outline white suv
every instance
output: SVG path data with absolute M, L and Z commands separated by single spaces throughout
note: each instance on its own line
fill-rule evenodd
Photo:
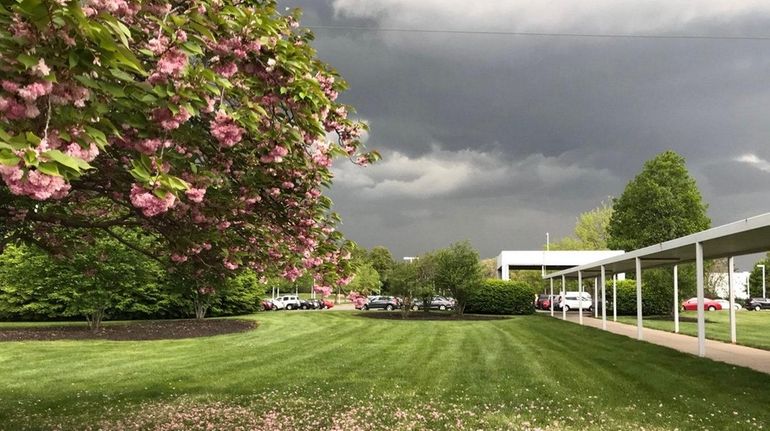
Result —
M 286 296 L 281 296 L 274 299 L 273 302 L 278 310 L 282 309 L 291 310 L 300 308 L 301 304 L 299 297 L 295 295 L 284 295 Z
M 575 310 L 579 310 L 581 307 L 580 292 L 569 292 L 569 291 L 559 296 L 558 299 L 559 309 L 565 309 L 566 311 Z M 586 292 L 582 292 L 582 309 L 588 311 L 592 311 L 593 307 L 593 303 L 591 295 Z

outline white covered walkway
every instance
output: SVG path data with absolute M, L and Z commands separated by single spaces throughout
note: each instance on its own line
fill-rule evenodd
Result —
M 583 289 L 582 279 L 589 277 L 598 279 L 601 298 L 599 304 L 607 304 L 607 277 L 612 275 L 613 285 L 613 315 L 615 302 L 614 276 L 621 273 L 636 273 L 636 305 L 637 315 L 636 338 L 643 341 L 648 330 L 643 329 L 642 295 L 643 269 L 663 267 L 668 266 L 672 268 L 674 279 L 672 303 L 674 310 L 675 332 L 678 332 L 679 308 L 677 272 L 679 264 L 690 262 L 696 263 L 697 317 L 698 334 L 697 341 L 697 355 L 706 357 L 707 345 L 705 335 L 704 290 L 704 259 L 728 258 L 728 275 L 734 274 L 734 257 L 770 250 L 770 213 L 761 215 L 707 230 L 605 259 L 544 275 L 544 279 L 549 279 L 552 294 L 555 280 L 561 280 L 562 291 L 567 278 L 577 278 L 579 291 Z M 735 296 L 735 277 L 730 276 L 728 283 L 730 307 L 729 313 L 732 343 L 736 341 L 736 324 L 734 304 Z M 597 321 L 603 330 L 609 329 L 606 306 L 601 306 L 601 318 Z M 576 319 L 581 324 L 590 319 L 583 319 L 582 307 Z M 562 312 L 562 319 L 567 319 L 566 313 Z M 551 309 L 552 317 L 555 312 Z

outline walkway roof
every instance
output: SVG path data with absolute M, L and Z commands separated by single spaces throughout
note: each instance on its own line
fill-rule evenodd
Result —
M 563 275 L 568 278 L 577 278 L 579 270 L 585 278 L 598 275 L 603 265 L 608 274 L 627 273 L 633 273 L 635 269 L 635 259 L 639 258 L 643 268 L 650 268 L 673 265 L 695 261 L 696 257 L 695 243 L 702 243 L 705 260 L 735 256 L 767 251 L 770 250 L 770 213 L 760 215 L 742 220 L 636 250 L 617 256 L 604 259 L 563 270 L 546 274 L 544 278 L 559 278 Z

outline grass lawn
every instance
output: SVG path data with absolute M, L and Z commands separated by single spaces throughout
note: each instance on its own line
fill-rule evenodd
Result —
M 0 343 L 0 429 L 161 429 L 165 430 L 220 429 L 310 430 L 427 429 L 533 429 L 562 430 L 602 429 L 689 430 L 760 429 L 770 425 L 770 376 L 699 358 L 591 328 L 538 315 L 485 321 L 406 321 L 364 318 L 353 312 L 266 312 L 248 318 L 260 320 L 259 328 L 251 332 L 196 339 L 159 341 L 61 341 Z
M 737 343 L 747 346 L 770 350 L 770 311 L 749 311 L 741 310 L 736 312 L 736 327 Z M 706 338 L 730 342 L 729 315 L 727 311 L 705 312 L 706 324 Z M 680 313 L 680 333 L 697 336 L 697 314 L 694 310 Z M 673 332 L 674 324 L 672 316 L 653 316 L 644 318 L 643 323 L 645 327 Z M 618 322 L 636 325 L 636 316 L 618 316 Z

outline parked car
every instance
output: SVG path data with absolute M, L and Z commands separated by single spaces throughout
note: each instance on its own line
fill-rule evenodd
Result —
M 285 295 L 276 298 L 272 301 L 278 309 L 284 309 L 288 310 L 299 309 L 302 305 L 301 301 L 298 296 L 294 295 Z
M 546 294 L 539 294 L 535 302 L 535 308 L 538 309 L 545 310 L 550 309 L 550 302 L 551 298 L 550 295 Z
M 454 301 L 445 297 L 438 296 L 431 298 L 430 306 L 429 306 L 431 310 L 446 310 L 454 308 Z M 422 299 L 415 299 L 412 303 L 412 310 L 424 309 L 424 305 Z
M 770 300 L 767 298 L 753 298 L 748 301 L 746 309 L 750 310 L 759 311 L 763 309 L 770 309 Z
M 722 309 L 722 305 L 718 302 L 712 299 L 704 298 L 704 309 L 710 311 L 716 311 Z M 697 310 L 697 298 L 690 298 L 682 303 L 682 311 L 692 311 Z
M 729 300 L 721 299 L 714 299 L 715 302 L 718 302 L 723 310 L 729 310 Z M 742 309 L 742 307 L 738 302 L 734 302 L 734 307 L 732 307 L 736 310 L 738 310 Z
M 400 308 L 401 303 L 397 298 L 389 296 L 378 296 L 363 305 L 362 308 L 364 310 L 377 309 L 384 309 L 389 311 Z
M 272 300 L 263 300 L 261 304 L 264 311 L 277 311 L 277 307 L 276 306 L 273 302 Z
M 586 292 L 582 292 L 582 297 L 579 292 L 569 292 L 569 291 L 557 297 L 558 308 L 568 311 L 573 310 L 579 310 L 582 302 L 582 309 L 586 311 L 593 311 L 593 303 L 591 295 Z
M 326 299 L 322 300 L 323 305 L 322 308 L 325 309 L 330 309 L 334 307 L 334 302 L 330 300 Z

